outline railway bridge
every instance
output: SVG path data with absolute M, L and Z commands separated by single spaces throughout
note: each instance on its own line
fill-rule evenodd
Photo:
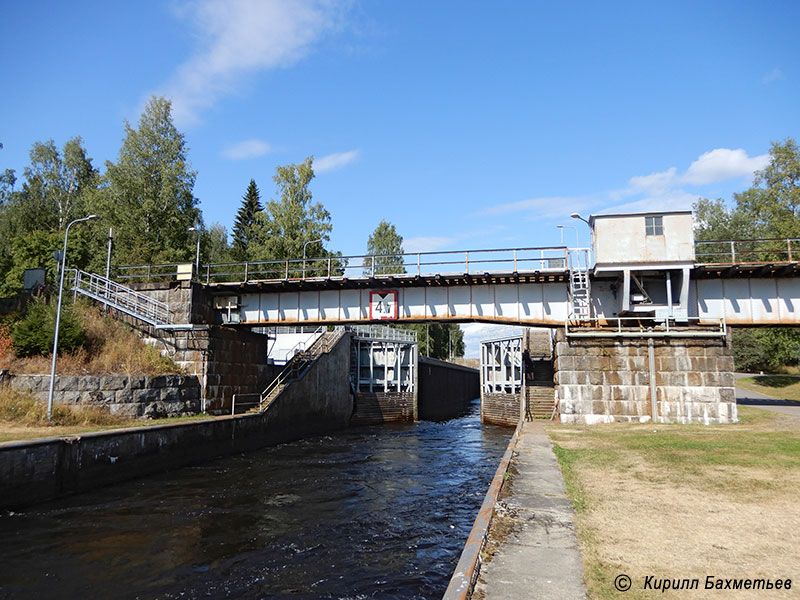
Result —
M 161 302 L 144 321 L 155 330 L 178 336 L 211 327 L 247 329 L 292 325 L 326 326 L 373 323 L 480 322 L 550 328 L 556 331 L 553 348 L 555 402 L 563 422 L 630 420 L 728 422 L 736 419 L 731 353 L 727 333 L 730 326 L 800 326 L 800 264 L 796 259 L 797 240 L 750 240 L 695 242 L 690 210 L 591 216 L 588 222 L 592 235 L 592 248 L 543 247 L 412 253 L 393 256 L 346 256 L 223 264 L 126 266 L 114 269 L 113 280 L 77 273 L 73 289 L 140 319 L 148 303 Z M 519 402 L 519 415 L 526 413 L 523 400 Z

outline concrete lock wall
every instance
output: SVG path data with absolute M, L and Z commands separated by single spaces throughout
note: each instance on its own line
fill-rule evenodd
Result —
M 486 424 L 499 425 L 513 427 L 517 425 L 520 420 L 521 414 L 521 393 L 510 394 L 500 393 L 484 393 L 481 397 L 481 421 Z
M 415 418 L 415 412 L 417 400 L 417 392 L 384 392 L 359 392 L 356 396 L 354 402 L 354 410 L 350 420 L 350 425 L 371 425 L 390 422 L 413 422 Z
M 648 340 L 643 338 L 595 338 L 567 339 L 562 329 L 557 334 L 555 349 L 556 391 L 562 423 L 577 424 L 635 421 L 651 421 L 650 376 L 648 354 Z M 655 363 L 657 421 L 685 423 L 729 423 L 737 421 L 731 344 L 727 338 L 662 338 L 653 340 Z
M 54 386 L 54 402 L 60 404 L 105 407 L 113 415 L 135 418 L 139 417 L 154 418 L 194 415 L 200 412 L 201 388 L 198 378 L 192 375 L 162 375 L 156 376 L 134 375 L 105 375 L 101 376 L 57 376 Z M 10 377 L 8 384 L 15 390 L 29 394 L 43 402 L 48 400 L 50 375 L 15 375 Z
M 418 418 L 428 420 L 441 420 L 453 418 L 464 413 L 468 408 L 470 402 L 480 396 L 480 375 L 478 370 L 472 368 L 421 356 L 419 359 Z
M 293 431 L 308 435 L 346 427 L 353 412 L 353 398 L 349 380 L 350 350 L 350 335 L 344 335 L 329 352 L 321 354 L 301 378 L 290 384 L 270 405 L 266 412 L 266 418 L 278 428 L 284 425 Z
M 265 413 L 223 417 L 190 423 L 120 430 L 57 438 L 0 444 L 0 508 L 18 508 L 37 502 L 191 464 L 199 463 L 224 455 L 252 450 L 346 427 L 353 408 L 348 379 L 349 345 L 344 337 L 328 354 L 321 355 L 302 380 L 291 385 L 270 406 Z

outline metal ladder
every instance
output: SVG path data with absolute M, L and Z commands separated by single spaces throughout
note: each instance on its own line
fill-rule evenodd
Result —
M 169 307 L 166 303 L 160 302 L 146 295 L 124 286 L 102 276 L 75 269 L 71 270 L 71 290 L 148 324 L 157 329 L 184 330 L 192 329 L 192 324 L 176 324 L 172 322 Z
M 589 261 L 588 250 L 584 249 L 576 249 L 569 252 L 570 265 L 569 272 L 570 295 L 572 303 L 572 311 L 571 318 L 580 321 L 591 319 L 589 267 Z

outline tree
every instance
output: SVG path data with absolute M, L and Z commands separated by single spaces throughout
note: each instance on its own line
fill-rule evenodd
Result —
M 116 262 L 132 264 L 167 262 L 193 259 L 193 236 L 189 229 L 201 221 L 193 191 L 196 174 L 190 167 L 187 156 L 188 150 L 184 136 L 177 130 L 172 121 L 170 100 L 154 96 L 147 104 L 136 129 L 125 123 L 125 137 L 116 163 L 107 162 L 105 179 L 107 186 L 100 201 L 101 211 L 115 230 Z
M 800 236 L 800 150 L 794 139 L 788 137 L 783 143 L 773 142 L 770 151 L 770 162 L 763 170 L 756 172 L 753 186 L 740 194 L 734 194 L 738 210 L 742 210 L 761 230 L 761 237 L 787 238 Z
M 5 169 L 0 176 L 0 209 L 9 200 L 13 192 L 16 181 L 16 175 L 14 169 Z
M 233 234 L 232 252 L 235 260 L 244 261 L 249 259 L 248 247 L 252 236 L 252 228 L 254 224 L 258 213 L 263 212 L 264 208 L 260 201 L 260 194 L 257 186 L 255 180 L 251 179 L 234 223 Z
M 698 241 L 719 240 L 750 240 L 768 238 L 792 238 L 800 236 L 800 150 L 793 139 L 787 138 L 783 143 L 772 142 L 769 164 L 762 170 L 755 173 L 754 185 L 740 193 L 734 194 L 735 206 L 728 209 L 722 200 L 713 201 L 701 199 L 694 206 L 696 221 L 695 237 Z M 733 348 L 736 368 L 743 370 L 773 370 L 784 365 L 796 365 L 800 360 L 800 330 L 784 328 L 743 329 L 736 327 L 733 331 Z M 758 241 L 738 245 L 739 256 L 746 260 L 787 260 L 785 242 Z M 730 260 L 730 244 L 703 244 L 698 251 L 698 261 L 719 262 Z
M 395 327 L 410 329 L 416 332 L 419 352 L 424 355 L 439 359 L 446 359 L 451 356 L 458 357 L 463 356 L 465 350 L 463 340 L 463 332 L 456 323 L 422 323 L 407 325 L 395 325 Z M 403 261 L 403 238 L 397 231 L 394 225 L 382 220 L 369 237 L 367 243 L 367 253 L 375 257 L 375 274 L 400 273 L 406 273 Z M 364 273 L 368 275 L 372 273 L 372 261 L 364 266 Z
M 228 262 L 231 258 L 231 249 L 228 245 L 227 240 L 227 232 L 225 227 L 219 223 L 215 222 L 208 230 L 202 230 L 201 247 L 202 253 L 208 263 L 219 263 Z
M 452 323 L 436 322 L 438 323 L 420 323 L 409 325 L 400 325 L 399 327 L 414 330 L 417 334 L 418 349 L 420 353 L 431 358 L 446 360 L 452 357 L 463 357 L 465 350 L 463 339 L 463 332 L 458 324 Z
M 341 257 L 341 253 L 334 253 L 323 248 L 332 230 L 330 214 L 321 203 L 312 203 L 312 195 L 309 185 L 314 176 L 313 167 L 313 157 L 309 156 L 303 163 L 278 166 L 274 178 L 279 199 L 269 201 L 264 211 L 257 214 L 251 230 L 252 236 L 248 243 L 248 251 L 252 260 L 281 260 L 302 258 L 305 245 L 309 258 Z M 327 261 L 309 260 L 306 275 L 322 274 L 327 272 Z M 295 263 L 292 276 L 300 276 L 301 268 L 299 263 Z M 334 269 L 341 270 L 344 262 L 338 259 L 333 265 Z
M 24 270 L 28 268 L 43 267 L 47 270 L 49 282 L 55 281 L 55 261 L 52 251 L 61 247 L 64 229 L 71 220 L 85 215 L 85 206 L 97 191 L 98 175 L 87 155 L 80 137 L 66 141 L 62 151 L 58 150 L 53 140 L 35 143 L 30 150 L 30 165 L 24 169 L 25 179 L 21 190 L 14 190 L 15 177 L 13 171 L 6 171 L 3 177 L 5 184 L 4 201 L 0 206 L 0 293 L 8 295 L 22 291 Z M 80 233 L 72 233 L 68 255 L 71 265 L 84 269 L 96 253 L 90 250 L 92 236 L 82 236 L 86 233 L 84 227 Z
M 406 273 L 403 261 L 403 238 L 396 230 L 394 225 L 382 220 L 370 236 L 367 243 L 367 254 L 376 258 L 364 264 L 364 274 L 373 274 Z
M 60 154 L 52 139 L 45 142 L 36 142 L 30 152 L 31 165 L 25 169 L 26 182 L 23 187 L 23 195 L 30 196 L 29 201 L 35 201 L 37 205 L 42 207 L 44 213 L 52 222 L 51 227 L 62 231 L 71 220 L 83 216 L 85 195 L 90 190 L 97 187 L 98 175 L 86 153 L 79 136 L 66 142 Z

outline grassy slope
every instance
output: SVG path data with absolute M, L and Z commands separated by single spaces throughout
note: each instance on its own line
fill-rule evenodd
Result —
M 736 385 L 746 390 L 757 392 L 774 398 L 798 401 L 800 401 L 800 376 L 790 375 L 760 375 L 756 376 L 740 378 L 736 381 Z

